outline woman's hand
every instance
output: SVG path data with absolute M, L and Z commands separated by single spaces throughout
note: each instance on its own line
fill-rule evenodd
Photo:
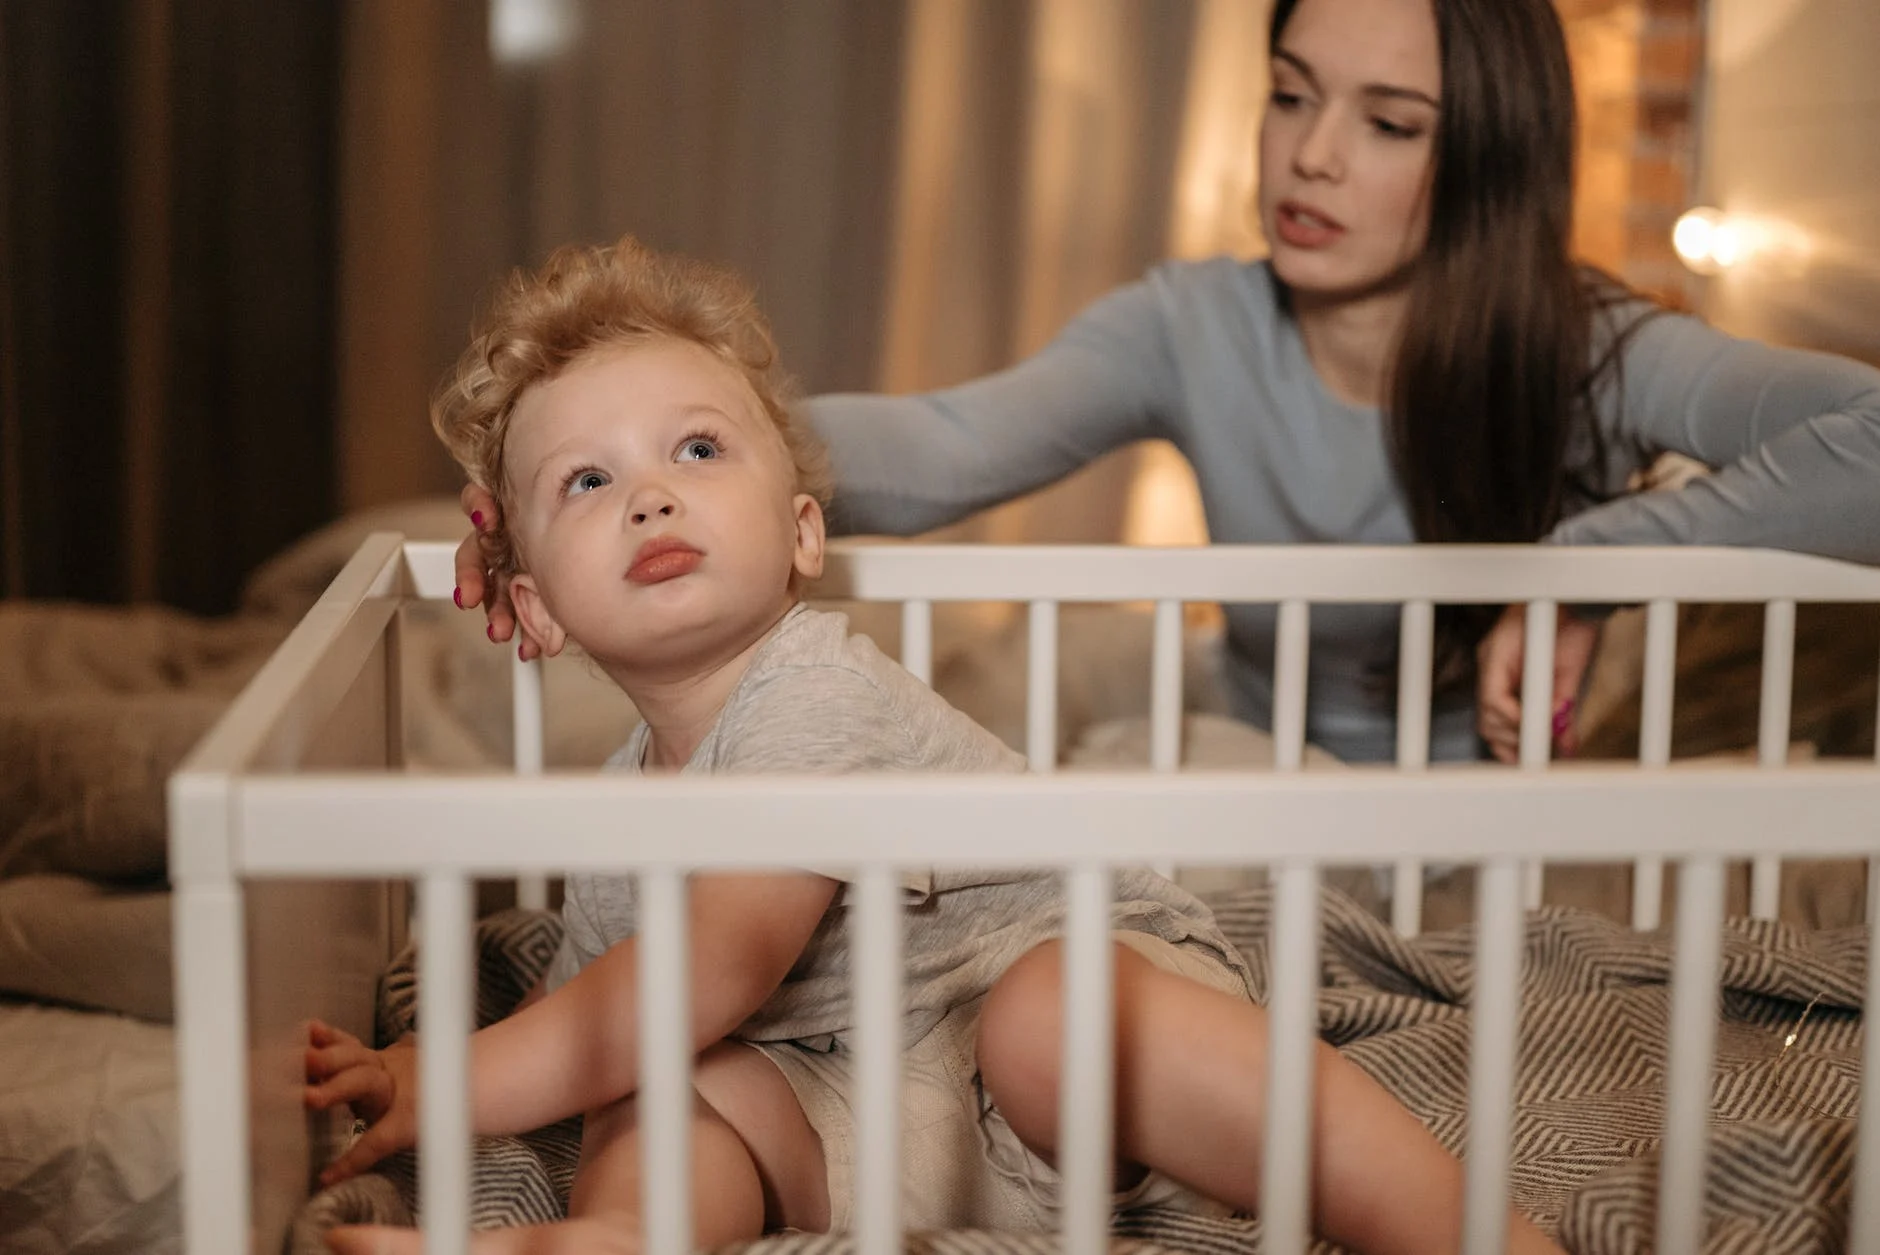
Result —
M 309 1109 L 322 1110 L 344 1103 L 370 1125 L 363 1134 L 320 1173 L 321 1184 L 326 1187 L 356 1175 L 388 1155 L 416 1145 L 417 1052 L 409 1036 L 383 1050 L 372 1050 L 348 1033 L 314 1020 L 309 1029 L 304 1100 Z
M 492 571 L 491 555 L 484 550 L 484 539 L 499 517 L 500 507 L 493 495 L 476 484 L 467 484 L 459 495 L 463 511 L 470 519 L 475 530 L 459 544 L 455 557 L 456 591 L 455 600 L 459 608 L 471 608 L 483 603 L 487 592 L 487 634 L 494 643 L 507 642 L 520 631 L 509 597 L 507 582 Z M 519 656 L 526 661 L 542 655 L 541 646 L 522 629 L 518 646 Z
M 1521 695 L 1525 650 L 1525 605 L 1509 606 L 1478 647 L 1478 730 L 1496 758 L 1507 764 L 1520 760 Z M 1551 728 L 1554 746 L 1562 756 L 1570 756 L 1579 750 L 1573 718 L 1580 688 L 1598 638 L 1600 624 L 1578 618 L 1564 607 L 1559 609 L 1555 649 Z

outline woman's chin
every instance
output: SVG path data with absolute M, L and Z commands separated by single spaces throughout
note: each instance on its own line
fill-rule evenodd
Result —
M 1361 267 L 1323 252 L 1307 252 L 1280 245 L 1270 250 L 1269 263 L 1275 276 L 1286 288 L 1296 302 L 1323 306 L 1376 298 L 1408 291 L 1410 267 L 1406 265 L 1391 268 Z

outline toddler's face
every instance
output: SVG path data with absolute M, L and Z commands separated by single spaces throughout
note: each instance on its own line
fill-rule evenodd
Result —
M 510 515 L 525 572 L 514 581 L 516 609 L 531 633 L 554 650 L 571 638 L 619 680 L 626 671 L 660 677 L 734 652 L 761 634 L 791 603 L 792 572 L 811 578 L 821 573 L 822 516 L 813 498 L 794 492 L 794 470 L 780 435 L 741 374 L 705 349 L 679 340 L 597 352 L 524 394 L 517 404 L 506 443 L 505 472 L 515 505 Z

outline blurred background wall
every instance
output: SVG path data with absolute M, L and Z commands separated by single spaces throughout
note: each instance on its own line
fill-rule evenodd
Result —
M 260 6 L 233 0 L 0 0 L 0 590 L 9 596 L 162 601 L 209 613 L 229 608 L 248 569 L 295 538 L 348 510 L 457 488 L 427 426 L 426 396 L 461 347 L 477 297 L 508 267 L 536 262 L 555 244 L 637 234 L 652 244 L 728 261 L 755 280 L 791 366 L 810 390 L 932 388 L 999 367 L 1040 345 L 1086 302 L 1165 257 L 1260 252 L 1249 216 L 1253 135 L 1265 87 L 1265 0 L 303 0 Z M 1880 110 L 1859 50 L 1880 46 L 1873 0 L 1711 0 L 1558 0 L 1573 46 L 1583 119 L 1578 248 L 1661 297 L 1707 310 L 1732 329 L 1880 357 L 1873 328 Z M 990 539 L 1193 541 L 1203 534 L 1185 468 L 1166 448 L 1125 451 L 1067 483 L 956 529 Z M 1763 268 L 1698 280 L 1671 253 L 1671 223 L 1705 195 L 1789 218 L 1828 241 L 1799 272 Z

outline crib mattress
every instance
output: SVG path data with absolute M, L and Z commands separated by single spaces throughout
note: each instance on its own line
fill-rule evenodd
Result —
M 167 1255 L 180 1251 L 178 1121 L 172 1028 L 116 1015 L 17 1001 L 0 1002 L 0 1249 L 15 1255 Z
M 1528 914 L 1520 1000 L 1524 1030 L 1514 1113 L 1511 1184 L 1515 1202 L 1578 1255 L 1646 1250 L 1653 1232 L 1672 956 L 1668 933 L 1643 934 L 1584 910 L 1553 908 Z M 1861 927 L 1816 930 L 1737 918 L 1726 924 L 1703 1252 L 1832 1250 L 1846 1226 L 1856 1116 L 1866 935 Z M 1372 1074 L 1455 1150 L 1465 1134 L 1473 947 L 1466 929 L 1402 939 L 1344 894 L 1328 890 L 1323 901 L 1319 1032 Z M 567 1124 L 520 1138 L 479 1138 L 471 1212 L 478 1228 L 543 1221 L 559 1216 L 574 1166 L 579 1134 Z M 413 1222 L 415 1168 L 407 1154 L 315 1198 L 298 1220 L 292 1255 L 317 1255 L 323 1228 L 345 1221 Z M 486 1022 L 537 972 L 560 922 L 547 914 L 512 912 L 479 923 L 479 1019 Z M 1250 1255 L 1259 1249 L 1257 1220 L 1193 1218 L 1147 1209 L 1117 1217 L 1117 1239 L 1210 1255 Z M 1264 986 L 1271 900 L 1262 889 L 1210 895 L 1220 922 Z M 1037 1240 L 1027 1235 L 956 1233 L 910 1237 L 908 1251 L 958 1255 L 1027 1255 Z M 391 1035 L 407 1027 L 416 997 L 409 954 L 387 975 L 381 1029 Z M 746 1247 L 743 1255 L 845 1255 L 846 1238 L 792 1233 Z

